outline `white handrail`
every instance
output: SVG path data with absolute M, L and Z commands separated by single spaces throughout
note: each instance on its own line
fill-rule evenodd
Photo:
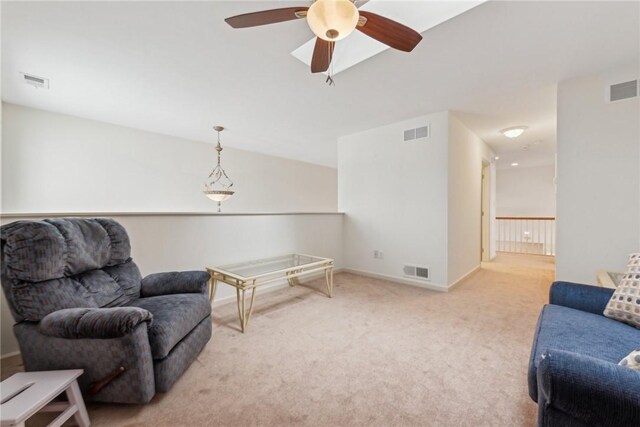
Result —
M 555 217 L 527 217 L 505 216 L 496 216 L 497 236 L 497 251 L 503 252 L 522 253 L 551 256 L 555 256 L 556 252 L 556 226 Z

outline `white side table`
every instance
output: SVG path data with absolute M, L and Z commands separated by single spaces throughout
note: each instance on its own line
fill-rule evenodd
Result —
M 50 423 L 48 427 L 59 427 L 67 420 L 73 416 L 80 427 L 88 427 L 90 422 L 84 402 L 76 379 L 84 372 L 80 369 L 75 370 L 43 371 L 17 373 L 0 383 L 0 418 L 1 426 L 16 426 L 23 427 L 26 420 L 38 411 L 53 412 L 62 412 L 57 418 Z M 63 392 L 67 394 L 68 402 L 51 401 Z

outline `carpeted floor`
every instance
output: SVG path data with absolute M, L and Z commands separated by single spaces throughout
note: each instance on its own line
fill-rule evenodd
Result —
M 348 274 L 336 274 L 334 299 L 324 297 L 322 280 L 258 296 L 247 334 L 239 333 L 235 303 L 216 308 L 214 315 L 214 336 L 196 361 L 169 393 L 156 396 L 150 404 L 143 406 L 90 404 L 90 416 L 94 426 L 277 426 L 294 425 L 317 426 L 533 426 L 536 407 L 527 395 L 526 372 L 531 342 L 539 310 L 547 300 L 548 289 L 554 275 L 552 259 L 541 257 L 500 255 L 496 262 L 487 264 L 449 293 L 438 293 L 414 287 Z M 3 363 L 3 375 L 11 365 Z

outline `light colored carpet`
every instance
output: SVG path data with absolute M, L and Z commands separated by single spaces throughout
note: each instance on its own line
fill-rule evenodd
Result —
M 530 347 L 539 310 L 547 300 L 548 289 L 553 277 L 553 265 L 548 258 L 500 255 L 497 262 L 487 264 L 449 293 L 438 293 L 414 287 L 348 274 L 336 274 L 334 299 L 322 295 L 323 282 L 318 280 L 302 286 L 257 296 L 255 309 L 246 335 L 239 332 L 235 303 L 214 309 L 214 336 L 196 361 L 169 393 L 156 396 L 149 405 L 139 406 L 90 404 L 90 416 L 94 426 L 258 426 L 387 426 L 391 425 L 448 426 L 533 426 L 536 407 L 527 394 L 526 374 Z

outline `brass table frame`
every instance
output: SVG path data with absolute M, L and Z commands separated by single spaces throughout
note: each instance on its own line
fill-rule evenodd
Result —
M 242 332 L 245 332 L 253 310 L 256 287 L 279 280 L 287 279 L 289 286 L 293 287 L 299 284 L 298 278 L 303 275 L 324 271 L 326 283 L 327 296 L 332 299 L 333 293 L 333 281 L 334 259 L 301 254 L 289 254 L 294 257 L 298 256 L 311 258 L 319 260 L 302 265 L 268 272 L 246 277 L 227 271 L 219 267 L 206 268 L 210 275 L 209 286 L 209 301 L 213 303 L 218 282 L 222 282 L 236 288 L 236 294 L 239 318 Z M 284 256 L 255 260 L 256 264 L 280 259 Z M 251 295 L 248 309 L 246 305 L 246 293 L 250 289 Z

